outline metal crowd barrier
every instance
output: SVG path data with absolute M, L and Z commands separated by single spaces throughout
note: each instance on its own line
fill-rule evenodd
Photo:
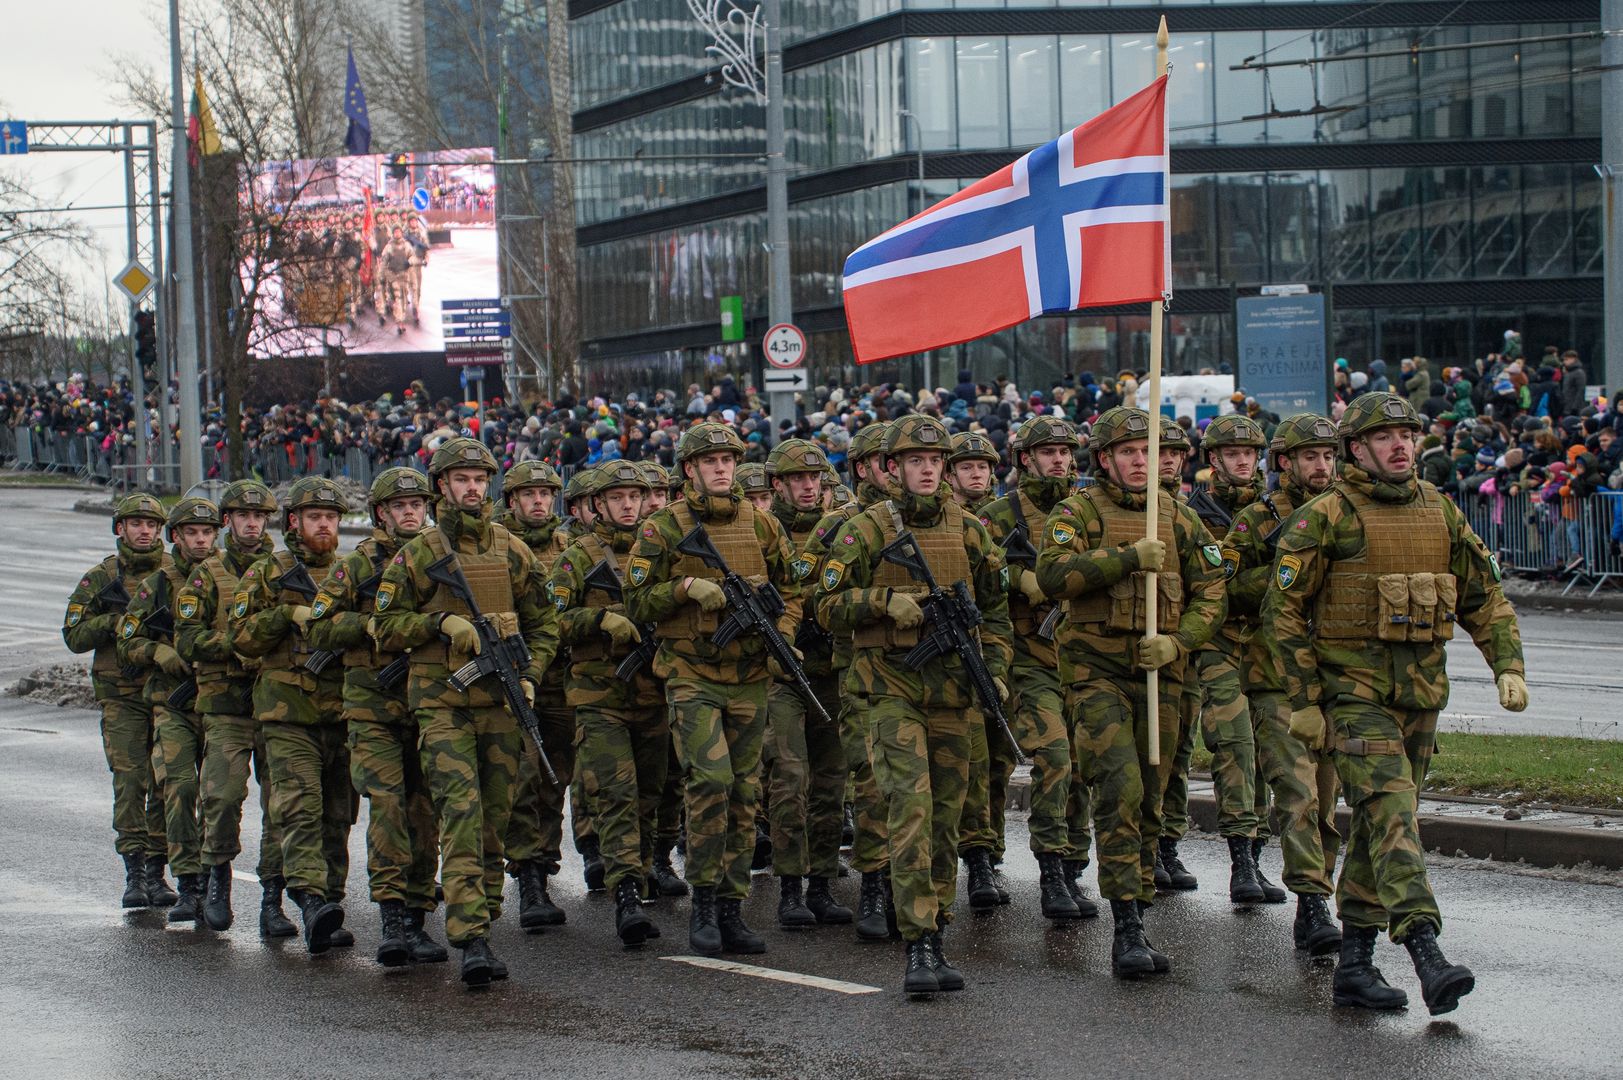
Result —
M 1567 497 L 1547 503 L 1526 492 L 1511 496 L 1462 494 L 1457 501 L 1474 531 L 1495 551 L 1505 571 L 1569 578 L 1563 594 L 1588 583 L 1591 597 L 1610 580 L 1623 581 L 1623 560 L 1613 543 L 1614 530 L 1623 511 L 1623 492 L 1603 490 L 1588 498 Z

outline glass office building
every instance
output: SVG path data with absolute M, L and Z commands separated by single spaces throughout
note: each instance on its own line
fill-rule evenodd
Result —
M 1140 89 L 1153 77 L 1155 22 L 1165 12 L 1172 32 L 1170 99 L 1174 287 L 1167 370 L 1183 373 L 1232 361 L 1234 298 L 1267 283 L 1301 282 L 1330 291 L 1336 353 L 1357 362 L 1419 354 L 1455 364 L 1497 349 L 1507 328 L 1521 330 L 1529 352 L 1553 343 L 1598 358 L 1601 334 L 1603 189 L 1594 167 L 1600 159 L 1600 0 L 1520 0 L 1144 4 L 1039 0 L 785 0 L 785 71 L 795 320 L 810 333 L 813 374 L 818 379 L 919 381 L 919 358 L 854 369 L 839 299 L 843 259 L 858 244 Z M 701 380 L 709 368 L 748 369 L 766 319 L 764 112 L 751 95 L 723 85 L 684 0 L 573 0 L 572 17 L 580 277 L 586 386 L 620 390 Z M 950 384 L 958 366 L 1042 389 L 1068 371 L 1112 372 L 1146 362 L 1149 319 L 1141 307 L 1044 318 L 935 355 L 935 382 Z M 720 301 L 740 295 L 749 327 L 745 344 L 722 343 Z M 1245 60 L 1315 62 L 1234 71 Z

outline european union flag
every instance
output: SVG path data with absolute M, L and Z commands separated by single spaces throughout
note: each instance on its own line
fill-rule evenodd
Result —
M 371 134 L 366 101 L 355 60 L 352 46 L 348 51 L 347 79 L 344 101 L 344 110 L 348 123 L 345 145 L 346 155 L 357 156 L 369 154 Z

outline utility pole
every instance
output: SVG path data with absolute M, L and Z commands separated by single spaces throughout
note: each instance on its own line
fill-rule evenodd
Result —
M 184 109 L 179 0 L 169 0 L 171 63 L 171 98 L 172 146 L 171 183 L 173 195 L 174 230 L 170 263 L 176 287 L 174 353 L 179 390 L 180 488 L 182 494 L 202 480 L 197 342 L 195 270 L 190 198 L 190 179 Z
M 767 191 L 769 262 L 769 318 L 772 325 L 794 322 L 790 274 L 786 147 L 781 32 L 781 0 L 763 0 L 762 7 L 765 20 L 765 48 L 767 156 Z M 774 391 L 769 396 L 769 409 L 774 421 L 766 437 L 769 444 L 775 442 L 779 423 L 795 419 L 794 392 Z
M 1623 67 L 1623 0 L 1603 0 L 1601 53 L 1602 163 L 1599 168 L 1603 185 L 1604 228 L 1603 241 L 1604 273 L 1603 316 L 1604 363 L 1598 371 L 1591 365 L 1589 378 L 1613 391 L 1623 385 L 1623 220 L 1616 205 L 1617 172 L 1623 169 Z

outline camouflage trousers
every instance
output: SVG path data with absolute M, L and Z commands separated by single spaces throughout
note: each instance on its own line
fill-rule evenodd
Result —
M 1173 756 L 1172 768 L 1163 791 L 1162 820 L 1161 836 L 1177 842 L 1186 835 L 1190 822 L 1188 813 L 1189 791 L 1189 774 L 1200 716 L 1200 691 L 1198 685 L 1186 685 L 1179 699 L 1180 735 Z
M 966 857 L 973 850 L 985 850 L 1001 858 L 1003 850 L 1003 834 L 1006 800 L 1006 785 L 1002 798 L 995 797 L 992 790 L 994 782 L 1001 772 L 1000 763 L 992 759 L 990 727 L 995 723 L 983 717 L 982 723 L 969 725 L 966 757 L 968 764 L 964 804 L 959 821 L 958 854 Z
M 1031 760 L 1031 779 L 1029 825 L 1031 850 L 1035 853 L 1072 854 L 1068 817 L 1072 768 L 1072 754 L 1061 689 L 1057 671 L 1041 668 L 1016 666 L 1013 671 L 1012 728 L 1022 750 Z M 1002 732 L 994 723 L 986 733 L 992 747 L 999 747 L 1011 766 L 1005 777 L 1012 773 L 1013 755 Z M 998 760 L 998 750 L 992 749 L 994 767 Z M 1006 794 L 1006 781 L 998 787 Z
M 271 784 L 271 814 L 282 830 L 282 860 L 287 886 L 312 892 L 330 901 L 340 902 L 345 894 L 349 867 L 348 834 L 358 809 L 349 771 L 346 725 L 341 722 L 311 724 L 266 719 L 263 727 Z
M 842 692 L 838 719 L 841 739 L 851 777 L 854 835 L 851 851 L 851 867 L 859 873 L 881 871 L 887 866 L 888 811 L 885 794 L 877 783 L 869 754 L 867 701 Z
M 745 899 L 748 895 L 751 858 L 755 844 L 755 820 L 761 798 L 760 763 L 766 723 L 769 678 L 741 684 L 719 684 L 688 678 L 670 678 L 666 684 L 670 723 L 683 776 L 687 822 L 687 848 L 684 873 L 688 882 L 697 887 L 714 887 L 720 899 Z
M 1238 662 L 1225 645 L 1197 650 L 1190 660 L 1190 681 L 1197 685 L 1202 696 L 1201 725 L 1203 740 L 1213 756 L 1212 773 L 1217 806 L 1219 833 L 1224 837 L 1256 837 L 1258 822 L 1255 806 L 1256 754 L 1252 722 L 1241 682 Z
M 576 708 L 575 758 L 605 867 L 605 885 L 610 892 L 628 875 L 638 880 L 651 869 L 660 799 L 665 789 L 671 741 L 665 710 L 659 705 L 625 710 L 585 704 Z
M 674 738 L 667 734 L 667 756 L 666 779 L 658 804 L 657 821 L 657 847 L 663 849 L 668 846 L 674 848 L 681 837 L 683 821 L 683 782 L 681 765 L 677 756 Z
M 1336 767 L 1352 817 L 1342 870 L 1337 885 L 1338 914 L 1345 924 L 1361 927 L 1387 927 L 1394 942 L 1402 942 L 1415 925 L 1428 922 L 1440 930 L 1442 918 L 1425 871 L 1424 858 L 1416 821 L 1418 797 L 1434 748 L 1438 711 L 1405 710 L 1357 700 L 1337 699 L 1325 711 L 1334 731 Z
M 1073 748 L 1086 783 L 1092 787 L 1101 894 L 1108 900 L 1154 899 L 1154 857 L 1161 826 L 1162 793 L 1172 769 L 1180 728 L 1179 681 L 1161 674 L 1157 716 L 1162 752 L 1158 766 L 1148 763 L 1148 712 L 1144 675 L 1100 676 L 1069 687 L 1066 701 L 1076 739 Z
M 425 707 L 415 710 L 419 733 L 421 758 L 439 822 L 441 878 L 445 896 L 447 936 L 458 947 L 490 934 L 490 924 L 500 916 L 504 883 L 503 845 L 510 818 L 522 747 L 517 722 L 505 705 L 468 708 Z
M 828 723 L 815 713 L 793 687 L 774 681 L 768 696 L 769 742 L 773 751 L 768 797 L 774 873 L 780 876 L 816 876 L 832 878 L 838 875 L 847 765 L 837 720 Z M 811 683 L 819 701 L 835 701 L 838 694 L 837 678 L 817 675 Z
M 512 812 L 504 842 L 508 873 L 516 875 L 520 863 L 532 860 L 539 861 L 545 874 L 554 876 L 559 870 L 565 802 L 574 785 L 576 717 L 559 690 L 543 688 L 536 700 L 536 710 L 548 758 L 562 786 L 554 786 L 541 769 L 539 753 L 532 740 L 525 736 L 514 795 Z
M 162 795 L 153 773 L 154 722 L 152 708 L 132 693 L 128 696 L 103 699 L 98 703 L 102 714 L 100 725 L 105 758 L 113 779 L 113 826 L 115 834 L 115 850 L 120 854 L 142 853 L 166 858 L 167 846 Z
M 205 753 L 200 777 L 203 836 L 202 859 L 206 867 L 230 862 L 241 852 L 240 836 L 243 807 L 247 794 L 250 765 L 258 784 L 261 826 L 257 875 L 261 882 L 282 876 L 282 834 L 270 811 L 270 783 L 262 727 L 252 716 L 203 715 Z
M 175 874 L 196 874 L 202 872 L 202 828 L 199 807 L 199 775 L 204 755 L 204 729 L 201 717 L 194 712 L 176 710 L 160 705 L 154 708 L 156 738 L 153 749 L 153 773 L 162 793 L 168 861 Z
M 371 899 L 375 902 L 401 901 L 410 909 L 431 911 L 436 907 L 435 888 L 438 865 L 438 836 L 434 809 L 422 768 L 417 727 L 411 719 L 383 721 L 350 715 L 348 719 L 349 769 L 354 788 L 368 802 L 367 863 Z
M 886 798 L 890 877 L 898 926 L 905 940 L 911 941 L 938 929 L 938 920 L 951 921 L 958 874 L 958 835 L 968 781 L 971 729 L 984 726 L 978 709 L 925 709 L 896 697 L 871 698 L 863 711 L 869 718 L 868 742 L 875 778 Z
M 1290 702 L 1281 691 L 1258 691 L 1249 695 L 1260 765 L 1267 787 L 1273 791 L 1275 808 L 1275 832 L 1279 836 L 1284 865 L 1283 884 L 1295 894 L 1329 895 L 1340 838 L 1334 820 L 1339 783 L 1332 755 L 1311 749 L 1289 734 Z

